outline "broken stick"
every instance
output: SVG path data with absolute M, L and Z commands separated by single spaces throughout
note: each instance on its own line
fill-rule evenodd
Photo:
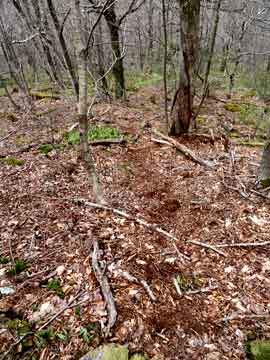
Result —
M 156 130 L 153 130 L 154 134 L 158 135 L 160 137 L 165 140 L 167 144 L 169 144 L 173 147 L 174 147 L 182 153 L 188 158 L 192 160 L 192 161 L 201 165 L 209 168 L 213 168 L 215 166 L 214 162 L 202 159 L 195 154 L 195 153 L 185 146 L 186 145 L 181 144 L 172 138 L 163 134 Z
M 98 242 L 94 239 L 93 245 L 92 262 L 92 266 L 94 270 L 98 283 L 100 284 L 101 290 L 105 300 L 108 313 L 108 322 L 106 330 L 105 335 L 109 335 L 110 331 L 110 330 L 114 325 L 116 321 L 117 315 L 115 304 L 113 297 L 108 280 L 104 273 L 100 267 L 98 261 L 98 255 L 99 251 Z

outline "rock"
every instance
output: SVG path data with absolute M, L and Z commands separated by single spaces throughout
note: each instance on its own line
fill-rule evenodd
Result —
M 206 360 L 220 360 L 221 358 L 221 354 L 218 352 L 212 352 L 206 355 Z
M 116 344 L 108 344 L 99 347 L 80 358 L 80 360 L 128 360 L 128 350 L 126 347 Z
M 3 295 L 10 295 L 15 293 L 15 289 L 11 286 L 3 286 L 5 287 L 0 287 L 0 294 Z

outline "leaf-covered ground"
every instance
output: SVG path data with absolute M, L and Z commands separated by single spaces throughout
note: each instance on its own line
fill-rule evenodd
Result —
M 235 139 L 228 144 L 224 135 L 227 128 L 239 139 L 249 142 L 254 129 L 236 122 L 236 114 L 224 109 L 224 103 L 210 98 L 199 119 L 199 128 L 197 132 L 176 139 L 203 159 L 215 161 L 215 168 L 206 168 L 191 161 L 173 147 L 155 142 L 158 137 L 152 129 L 162 129 L 162 92 L 160 88 L 148 87 L 130 96 L 128 103 L 110 103 L 97 105 L 95 111 L 95 123 L 117 128 L 128 139 L 125 145 L 96 146 L 92 149 L 106 200 L 109 205 L 160 227 L 179 239 L 174 241 L 135 222 L 103 210 L 96 210 L 75 199 L 94 200 L 86 172 L 77 158 L 77 146 L 67 145 L 65 133 L 76 120 L 76 107 L 68 100 L 35 101 L 37 116 L 17 114 L 16 123 L 12 117 L 0 116 L 0 138 L 12 134 L 0 144 L 0 210 L 1 262 L 10 261 L 0 266 L 0 347 L 3 354 L 16 342 L 18 336 L 33 331 L 21 344 L 13 347 L 7 359 L 77 359 L 89 349 L 106 341 L 127 344 L 131 352 L 143 352 L 151 358 L 158 354 L 167 359 L 245 359 L 245 340 L 252 338 L 266 338 L 270 336 L 269 307 L 270 244 L 265 246 L 216 248 L 223 254 L 190 242 L 209 244 L 259 243 L 269 241 L 270 227 L 269 200 L 254 193 L 261 148 L 239 145 Z M 99 258 L 110 283 L 117 309 L 117 321 L 110 336 L 105 340 L 102 335 L 107 319 L 106 305 L 91 265 L 91 246 L 94 239 L 99 241 L 100 252 Z M 120 276 L 123 270 L 139 279 L 146 281 L 157 300 L 151 300 L 145 288 Z M 45 328 L 45 334 L 39 330 L 62 306 L 70 306 Z M 25 268 L 17 275 L 12 274 L 12 261 L 24 260 Z M 59 144 L 46 155 L 39 146 L 53 141 Z M 12 112 L 3 96 L 0 100 L 2 112 Z M 22 165 L 6 161 L 7 156 L 22 160 Z M 54 112 L 45 114 L 49 108 L 56 108 Z M 78 300 L 71 302 L 79 294 Z

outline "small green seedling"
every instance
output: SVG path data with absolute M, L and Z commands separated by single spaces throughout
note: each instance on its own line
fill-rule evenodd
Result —
M 82 327 L 80 328 L 80 332 L 79 334 L 82 338 L 87 344 L 90 343 L 93 338 L 93 335 L 89 333 L 88 329 L 86 327 Z
M 0 256 L 0 264 L 4 265 L 9 263 L 10 262 L 9 258 L 4 256 Z
M 7 271 L 8 274 L 15 275 L 19 274 L 25 270 L 27 266 L 26 262 L 22 259 L 16 259 L 14 265 L 9 269 Z
M 39 146 L 39 150 L 42 154 L 47 155 L 53 150 L 53 145 L 51 144 L 43 144 Z
M 81 308 L 78 304 L 75 308 L 75 314 L 78 316 L 82 315 L 81 314 Z
M 57 294 L 58 296 L 63 297 L 64 294 L 62 288 L 61 289 L 61 284 L 59 279 L 51 279 L 46 286 L 47 289 L 51 290 Z
M 56 333 L 56 336 L 61 342 L 68 343 L 69 339 L 69 336 L 67 330 L 64 329 L 63 331 L 59 332 Z

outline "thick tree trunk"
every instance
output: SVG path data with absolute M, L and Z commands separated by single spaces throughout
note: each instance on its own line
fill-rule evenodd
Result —
M 104 16 L 106 20 L 110 33 L 112 50 L 117 60 L 114 65 L 112 71 L 115 81 L 115 97 L 120 98 L 125 96 L 125 81 L 124 72 L 123 59 L 121 53 L 121 49 L 119 35 L 119 25 L 117 21 L 115 10 L 114 0 L 112 0 L 111 4 L 109 4 L 108 9 L 104 12 Z
M 191 0 L 187 2 L 184 0 L 178 0 L 180 8 L 181 32 L 181 38 L 182 58 L 180 72 L 180 78 L 179 87 L 175 95 L 171 115 L 171 122 L 169 130 L 169 133 L 173 135 L 177 135 L 183 132 L 188 132 L 192 116 L 192 112 L 194 93 L 194 81 L 198 70 L 197 65 L 199 62 L 199 47 L 200 19 L 200 0 Z

